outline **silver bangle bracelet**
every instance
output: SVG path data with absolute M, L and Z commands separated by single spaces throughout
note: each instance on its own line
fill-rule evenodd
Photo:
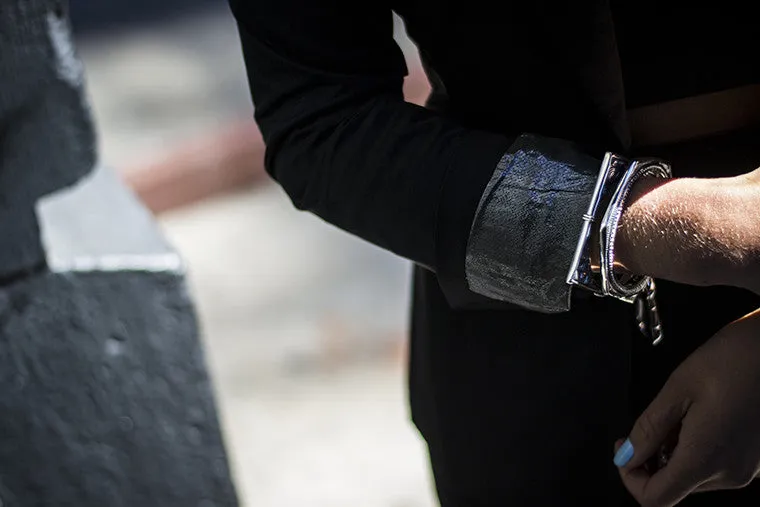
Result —
M 649 276 L 634 276 L 625 283 L 621 282 L 615 273 L 615 239 L 620 219 L 633 185 L 640 179 L 646 177 L 670 178 L 672 173 L 669 165 L 661 160 L 651 159 L 633 161 L 623 176 L 608 206 L 600 225 L 599 234 L 602 293 L 632 303 L 638 295 L 646 290 L 650 280 Z
M 654 280 L 649 276 L 633 276 L 624 282 L 615 274 L 615 239 L 620 219 L 634 183 L 643 177 L 670 178 L 672 173 L 670 165 L 659 159 L 631 160 L 612 153 L 607 153 L 604 158 L 588 210 L 583 216 L 583 224 L 576 250 L 567 278 L 567 283 L 588 290 L 601 297 L 613 297 L 636 305 L 636 318 L 639 330 L 656 345 L 663 339 L 663 333 L 656 301 Z M 600 254 L 600 268 L 595 270 L 591 262 L 591 239 L 593 234 L 599 234 Z M 603 217 L 599 216 L 604 209 Z

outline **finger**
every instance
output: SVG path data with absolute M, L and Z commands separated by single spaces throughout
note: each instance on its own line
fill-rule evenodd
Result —
M 629 470 L 640 467 L 659 450 L 671 433 L 675 431 L 688 410 L 689 402 L 678 383 L 671 377 L 648 407 L 636 421 L 627 440 L 620 447 L 615 454 L 614 463 L 619 467 L 624 467 Z
M 733 489 L 740 489 L 746 486 L 754 480 L 754 474 L 748 477 L 738 480 L 734 479 L 732 480 L 729 475 L 724 472 L 716 474 L 709 479 L 705 481 L 696 488 L 694 492 L 706 492 Z
M 650 479 L 650 475 L 643 467 L 630 470 L 626 469 L 619 469 L 619 473 L 624 486 L 639 504 L 643 504 L 643 493 L 645 490 Z
M 701 483 L 696 489 L 695 487 L 694 493 L 715 491 L 728 489 L 727 488 L 720 479 L 712 479 Z
M 694 460 L 684 452 L 675 452 L 668 465 L 651 475 L 644 468 L 628 469 L 620 469 L 621 478 L 626 488 L 639 503 L 648 507 L 673 507 L 696 489 L 705 480 L 694 466 Z

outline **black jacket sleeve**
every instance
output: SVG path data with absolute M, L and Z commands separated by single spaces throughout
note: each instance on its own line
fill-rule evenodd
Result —
M 392 11 L 384 2 L 345 0 L 230 0 L 238 23 L 257 121 L 267 147 L 265 161 L 266 170 L 281 184 L 297 208 L 311 211 L 328 222 L 432 270 L 456 288 L 446 292 L 451 306 L 459 306 L 464 291 L 464 254 L 472 220 L 482 194 L 499 161 L 513 140 L 496 134 L 464 128 L 452 120 L 404 101 L 402 90 L 403 79 L 407 71 L 402 54 L 393 39 Z

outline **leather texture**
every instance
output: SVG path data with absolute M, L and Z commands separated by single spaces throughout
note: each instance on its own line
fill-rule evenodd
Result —
M 600 161 L 583 153 L 573 142 L 527 134 L 519 137 L 500 161 L 482 196 L 473 223 L 468 243 L 465 262 L 466 278 L 470 290 L 488 297 L 512 303 L 528 309 L 549 313 L 569 311 L 571 287 L 565 282 L 582 229 L 582 217 L 588 207 L 599 172 Z

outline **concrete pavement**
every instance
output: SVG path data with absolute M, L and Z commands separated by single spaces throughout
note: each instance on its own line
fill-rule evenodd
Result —
M 193 292 L 196 296 L 237 484 L 242 501 L 248 506 L 385 507 L 426 507 L 434 505 L 424 446 L 408 417 L 403 359 L 408 301 L 409 264 L 292 208 L 284 193 L 270 185 L 219 198 L 163 216 L 161 225 L 187 262 Z M 154 159 L 178 143 L 250 116 L 251 108 L 235 29 L 226 8 L 201 15 L 160 23 L 109 37 L 101 36 L 83 41 L 80 50 L 87 68 L 95 117 L 99 127 L 104 163 L 124 168 Z

